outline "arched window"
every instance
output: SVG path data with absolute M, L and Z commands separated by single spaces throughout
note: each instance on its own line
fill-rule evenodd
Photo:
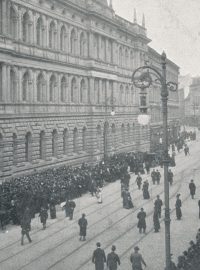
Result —
M 73 131 L 73 151 L 74 153 L 78 153 L 78 131 L 76 127 Z
M 40 73 L 37 78 L 37 101 L 40 102 L 44 100 L 45 95 L 44 91 L 44 87 L 45 83 L 44 78 L 42 74 L 43 73 Z
M 46 146 L 45 133 L 46 132 L 42 131 L 40 133 L 40 142 L 39 140 L 40 147 L 39 145 L 40 149 L 39 147 L 40 154 L 40 158 L 41 160 L 45 160 L 46 158 Z
M 16 133 L 13 133 L 13 165 L 17 165 L 18 161 L 17 150 L 18 147 L 17 142 L 17 137 Z
M 17 37 L 17 24 L 18 22 L 17 15 L 14 8 L 11 6 L 10 11 L 10 33 L 12 38 L 16 39 Z
M 67 81 L 64 75 L 61 80 L 61 102 L 65 102 L 66 101 L 67 93 Z
M 12 68 L 10 71 L 10 98 L 11 102 L 16 102 L 17 98 L 17 80 L 15 71 Z
M 50 83 L 49 96 L 49 100 L 50 102 L 54 102 L 55 94 L 56 83 L 56 79 L 55 75 L 52 75 L 50 79 Z
M 3 167 L 3 152 L 4 148 L 3 137 L 1 133 L 0 135 L 0 171 L 2 171 Z
M 87 99 L 87 93 L 86 84 L 84 79 L 81 80 L 80 91 L 80 103 L 86 103 Z
M 27 162 L 31 162 L 32 160 L 32 134 L 29 132 L 28 132 L 25 137 L 25 161 Z
M 28 71 L 24 73 L 22 83 L 22 101 L 28 101 L 29 89 L 30 80 Z
M 84 127 L 82 131 L 82 150 L 85 151 L 86 151 L 87 147 L 87 143 L 86 132 L 86 127 Z
M 125 128 L 124 124 L 122 124 L 121 129 L 121 140 L 122 144 L 125 144 Z
M 49 32 L 49 47 L 52 49 L 56 49 L 57 47 L 57 35 L 56 26 L 54 22 L 53 21 L 50 23 Z
M 99 125 L 98 124 L 96 132 L 97 142 L 97 149 L 100 150 L 101 150 L 101 143 L 102 137 L 101 130 L 101 126 Z
M 36 38 L 37 38 L 36 42 L 38 46 L 44 46 L 44 40 L 45 36 L 44 29 L 43 21 L 41 17 L 39 17 L 37 21 L 37 24 L 36 29 L 37 33 Z
M 105 61 L 106 61 L 106 39 L 103 37 L 102 36 L 101 43 L 101 50 L 102 60 Z
M 53 157 L 57 157 L 58 153 L 58 134 L 57 130 L 54 129 L 52 133 L 52 155 Z
M 70 37 L 70 50 L 71 54 L 75 55 L 76 53 L 76 44 L 77 46 L 76 41 L 77 43 L 76 33 L 74 29 L 72 29 Z
M 96 104 L 100 104 L 100 94 L 99 83 L 99 79 L 95 79 L 94 84 L 94 91 L 95 91 L 94 96 L 95 98 L 94 97 L 95 103 Z
M 119 47 L 119 66 L 122 67 L 123 61 L 123 56 L 122 47 Z
M 86 57 L 86 47 L 87 43 L 86 45 L 86 39 L 84 33 L 82 32 L 80 36 L 80 56 L 84 57 L 85 55 Z
M 32 22 L 30 21 L 30 17 L 27 11 L 23 16 L 22 21 L 22 36 L 23 42 L 31 42 L 32 30 Z
M 125 51 L 125 67 L 128 68 L 129 66 L 129 54 L 127 48 Z
M 76 101 L 77 92 L 76 94 L 77 91 L 77 85 L 76 80 L 74 77 L 71 82 L 71 102 L 75 103 Z
M 65 26 L 63 25 L 60 32 L 60 50 L 62 51 L 66 51 L 66 50 L 67 46 L 66 48 L 67 42 L 67 35 Z
M 67 155 L 69 150 L 69 134 L 68 129 L 64 129 L 63 134 L 63 151 L 64 155 Z
M 95 59 L 99 58 L 99 48 L 98 35 L 96 34 L 95 33 L 93 38 L 94 50 L 94 58 L 97 58 Z

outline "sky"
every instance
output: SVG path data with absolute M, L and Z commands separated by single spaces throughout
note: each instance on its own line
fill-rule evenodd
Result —
M 115 13 L 133 22 L 134 7 L 136 9 L 137 15 L 137 21 L 140 25 L 142 22 L 142 16 L 144 12 L 147 31 L 147 36 L 152 40 L 149 45 L 160 53 L 164 50 L 170 60 L 176 63 L 180 68 L 180 74 L 183 75 L 189 74 L 192 76 L 200 76 L 200 0 L 113 0 L 113 6 Z

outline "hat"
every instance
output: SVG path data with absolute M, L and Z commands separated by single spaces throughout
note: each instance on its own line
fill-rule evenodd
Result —
M 135 249 L 133 250 L 139 250 L 139 247 L 137 246 L 133 248 Z
M 142 207 L 141 210 L 144 210 Z
M 112 251 L 114 251 L 116 250 L 116 246 L 114 245 L 112 245 L 112 249 L 111 247 Z
M 98 241 L 96 244 L 97 247 L 100 247 L 101 245 L 100 241 L 99 243 Z
M 84 214 L 83 212 L 82 217 L 85 217 L 85 213 Z
M 177 194 L 176 197 L 178 197 L 182 194 Z

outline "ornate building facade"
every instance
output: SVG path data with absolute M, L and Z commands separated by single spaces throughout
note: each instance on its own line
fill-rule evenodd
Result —
M 106 0 L 14 0 L 0 0 L 0 122 L 0 179 L 50 166 L 80 163 L 84 161 L 95 162 L 100 159 L 106 154 L 129 151 L 148 151 L 150 146 L 149 133 L 149 127 L 141 128 L 137 122 L 137 117 L 139 109 L 139 91 L 132 85 L 131 78 L 133 70 L 144 64 L 149 54 L 148 44 L 150 41 L 147 37 L 144 23 L 140 26 L 135 19 L 132 23 L 116 15 L 112 7 L 112 1 L 108 4 Z M 115 111 L 114 117 L 110 113 L 113 107 Z

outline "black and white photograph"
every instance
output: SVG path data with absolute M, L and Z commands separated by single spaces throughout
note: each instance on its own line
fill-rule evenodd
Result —
M 0 270 L 200 270 L 200 0 L 0 0 Z

